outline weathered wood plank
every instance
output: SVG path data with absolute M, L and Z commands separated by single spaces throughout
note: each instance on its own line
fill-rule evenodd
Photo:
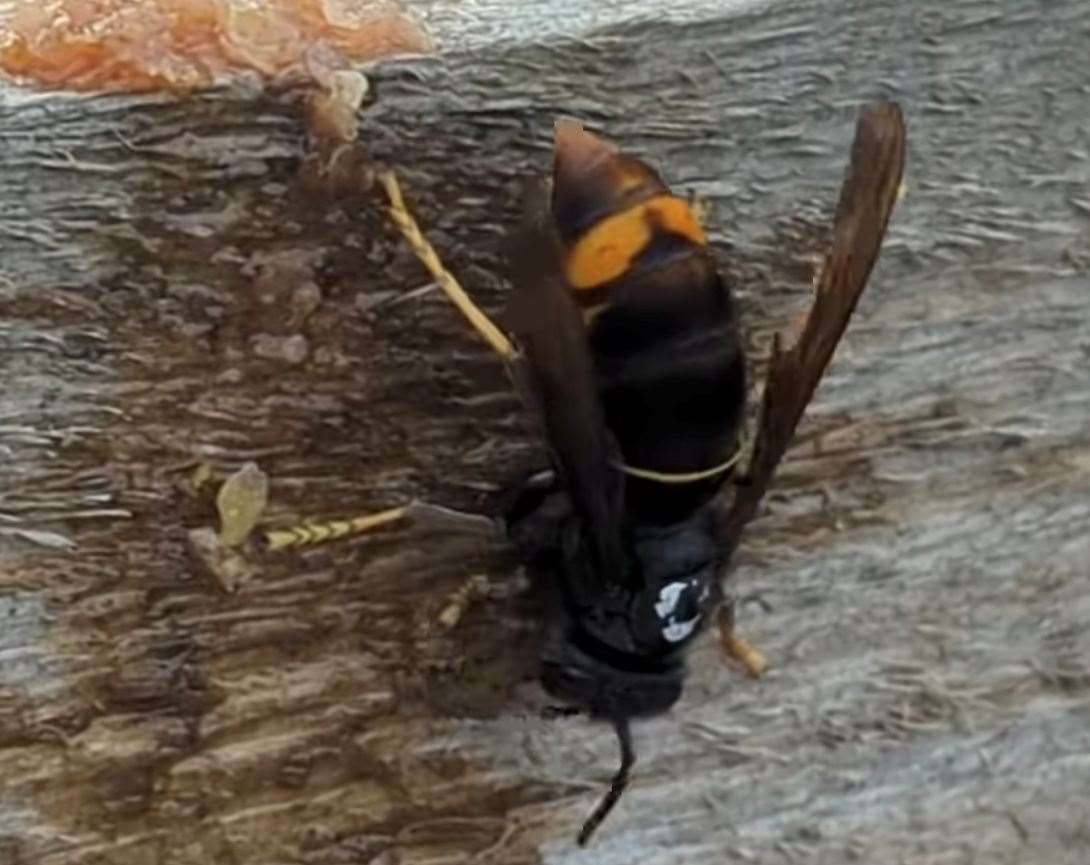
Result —
M 201 459 L 222 474 L 253 458 L 272 476 L 270 521 L 361 513 L 421 497 L 467 510 L 489 508 L 499 487 L 540 460 L 500 368 L 434 291 L 411 295 L 427 278 L 369 197 L 330 202 L 298 187 L 303 113 L 293 97 L 225 92 L 192 99 L 3 99 L 0 200 L 0 861 L 54 865 L 162 863 L 714 862 L 1085 862 L 1090 634 L 1090 460 L 1087 273 L 1085 76 L 1076 62 L 1090 11 L 1074 0 L 1009 16 L 1004 2 L 865 4 L 844 20 L 816 1 L 686 27 L 628 28 L 580 43 L 502 49 L 379 70 L 362 131 L 377 158 L 397 166 L 438 251 L 489 310 L 499 309 L 505 289 L 495 274 L 498 238 L 515 217 L 520 177 L 545 167 L 550 123 L 558 112 L 576 113 L 642 153 L 717 205 L 715 239 L 740 278 L 755 355 L 802 309 L 860 102 L 882 94 L 904 103 L 911 128 L 908 187 L 874 280 L 739 558 L 740 628 L 770 655 L 775 668 L 757 684 L 720 667 L 711 641 L 696 652 L 692 685 L 677 712 L 636 729 L 642 760 L 631 792 L 589 851 L 574 848 L 573 833 L 615 766 L 611 735 L 580 720 L 538 720 L 523 610 L 507 593 L 514 567 L 487 535 L 419 524 L 264 561 L 256 578 L 226 596 L 188 554 L 185 530 L 211 521 L 212 502 L 191 497 L 180 483 Z M 489 571 L 496 591 L 451 634 L 434 634 L 432 616 L 469 573 Z

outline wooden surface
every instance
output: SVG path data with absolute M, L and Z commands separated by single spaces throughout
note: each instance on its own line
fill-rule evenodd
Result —
M 569 112 L 663 167 L 667 178 L 712 200 L 712 238 L 738 282 L 757 368 L 773 328 L 788 327 L 806 303 L 812 257 L 822 248 L 859 103 L 882 95 L 903 102 L 909 129 L 908 187 L 871 286 L 738 560 L 739 627 L 775 665 L 756 684 L 719 664 L 713 639 L 697 647 L 687 696 L 672 714 L 636 727 L 640 760 L 630 792 L 589 850 L 575 848 L 573 835 L 615 767 L 613 734 L 579 719 L 542 721 L 511 557 L 486 532 L 459 524 L 421 523 L 307 552 L 264 557 L 237 594 L 226 595 L 189 554 L 186 530 L 213 522 L 210 489 L 192 496 L 185 481 L 203 460 L 221 477 L 251 458 L 271 475 L 269 525 L 378 510 L 418 497 L 468 511 L 489 510 L 503 485 L 542 462 L 500 368 L 435 291 L 370 196 L 330 200 L 299 181 L 304 145 L 299 97 L 232 90 L 190 99 L 2 95 L 0 121 L 0 859 L 4 865 L 563 863 L 1084 863 L 1090 856 L 1090 582 L 1089 277 L 1090 80 L 1080 62 L 1090 14 L 1082 0 L 1029 5 L 994 2 L 833 4 L 808 1 L 678 28 L 629 26 L 581 41 L 500 48 L 380 69 L 361 130 L 377 159 L 397 168 L 429 237 L 474 296 L 495 312 L 506 294 L 495 265 L 499 238 L 516 217 L 521 177 L 547 168 L 551 120 Z M 493 590 L 452 633 L 437 632 L 434 617 L 468 575 L 488 572 Z

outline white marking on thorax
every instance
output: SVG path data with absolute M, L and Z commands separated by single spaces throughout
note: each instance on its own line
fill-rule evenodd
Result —
M 654 607 L 657 614 L 660 618 L 666 618 L 676 607 L 682 592 L 686 589 L 686 584 L 681 582 L 673 582 L 663 587 L 660 591 L 659 600 Z
M 698 615 L 693 618 L 684 622 L 672 622 L 662 629 L 662 633 L 664 638 L 670 643 L 681 641 L 690 635 L 695 628 L 700 616 Z
M 691 619 L 679 623 L 673 619 L 672 613 L 676 608 L 682 593 L 689 586 L 685 582 L 673 582 L 663 587 L 660 591 L 659 599 L 654 606 L 657 615 L 666 623 L 662 630 L 662 634 L 665 640 L 672 643 L 681 641 L 691 634 L 700 618 L 699 613 Z

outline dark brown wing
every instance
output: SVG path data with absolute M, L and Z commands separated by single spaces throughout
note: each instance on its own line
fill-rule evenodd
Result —
M 874 103 L 863 108 L 858 119 L 851 160 L 836 212 L 832 244 L 824 263 L 815 298 L 802 333 L 795 345 L 785 350 L 776 336 L 765 386 L 747 484 L 738 487 L 725 524 L 727 555 L 736 547 L 743 528 L 754 514 L 842 335 L 876 261 L 901 182 L 905 151 L 905 127 L 900 107 L 892 103 Z
M 605 582 L 626 582 L 620 531 L 623 502 L 623 481 L 616 444 L 607 428 L 597 390 L 582 315 L 559 272 L 558 242 L 539 187 L 531 191 L 526 217 L 508 246 L 514 290 L 505 319 L 524 355 L 513 367 L 516 384 L 525 399 L 539 414 L 550 449 L 573 502 L 589 531 L 599 575 Z

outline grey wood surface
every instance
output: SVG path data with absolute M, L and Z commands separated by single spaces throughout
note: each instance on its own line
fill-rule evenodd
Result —
M 1090 10 L 1084 2 L 801 2 L 679 26 L 626 25 L 577 40 L 499 47 L 379 68 L 361 132 L 376 160 L 398 168 L 412 205 L 450 266 L 490 311 L 503 306 L 497 244 L 517 213 L 521 178 L 548 168 L 551 120 L 570 113 L 662 167 L 668 180 L 713 202 L 712 237 L 741 294 L 756 369 L 772 332 L 801 312 L 845 162 L 857 105 L 876 96 L 900 100 L 909 125 L 908 184 L 873 282 L 738 560 L 739 628 L 769 655 L 774 668 L 758 683 L 722 666 L 710 639 L 696 649 L 687 696 L 672 714 L 638 726 L 635 784 L 588 851 L 572 837 L 616 765 L 612 734 L 581 719 L 540 720 L 526 621 L 509 552 L 482 530 L 425 521 L 299 554 L 268 555 L 236 594 L 226 595 L 189 554 L 186 529 L 213 522 L 211 501 L 184 488 L 197 462 L 210 462 L 220 477 L 252 458 L 272 477 L 268 524 L 367 512 L 416 498 L 487 513 L 506 484 L 543 461 L 500 368 L 459 321 L 366 195 L 324 196 L 299 180 L 305 145 L 299 96 L 226 90 L 189 99 L 0 94 L 0 862 L 52 865 L 264 863 L 900 863 L 1085 863 L 1090 857 L 1090 424 L 1090 128 L 1090 77 L 1084 65 Z M 451 634 L 436 631 L 435 614 L 469 574 L 485 572 L 493 590 Z

